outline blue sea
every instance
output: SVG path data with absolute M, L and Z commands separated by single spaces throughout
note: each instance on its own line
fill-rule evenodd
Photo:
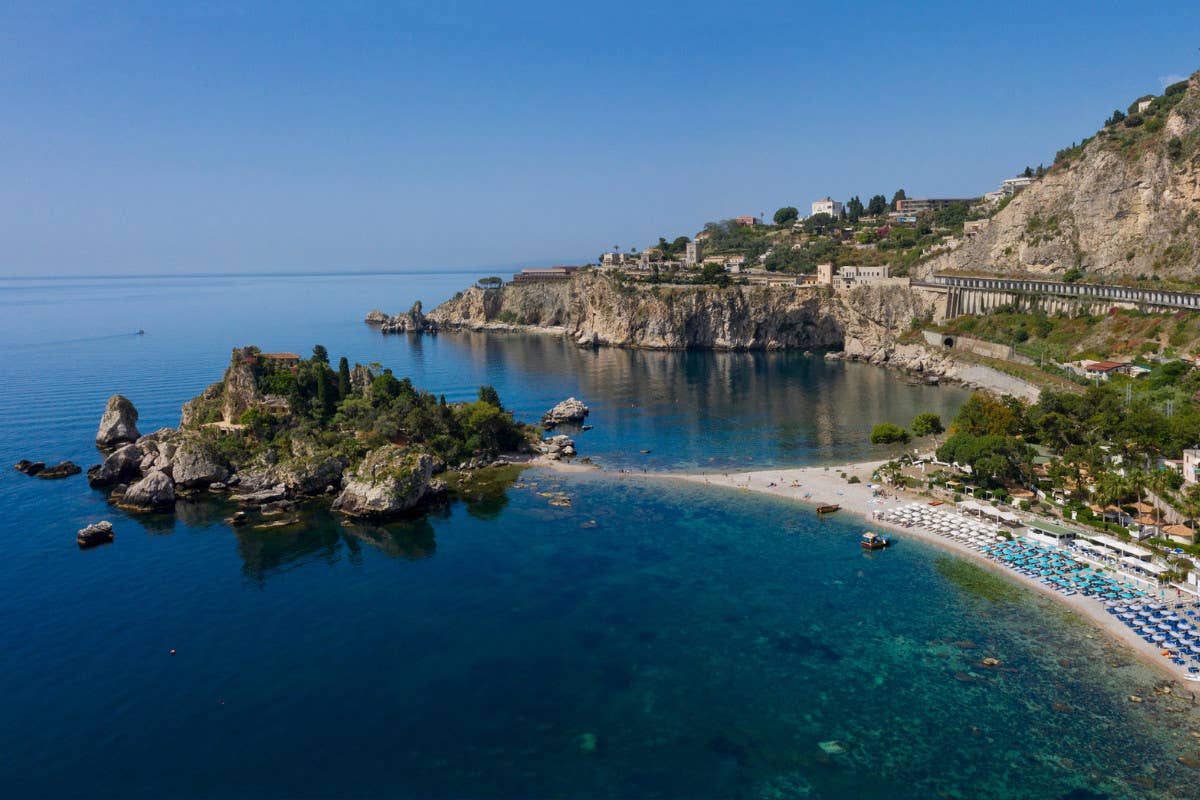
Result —
M 585 351 L 557 338 L 521 335 L 383 336 L 360 321 L 372 306 L 397 313 L 419 298 L 428 308 L 485 273 L 0 279 L 0 428 L 3 612 L 0 617 L 0 796 L 8 798 L 1189 798 L 1200 797 L 1200 773 L 1181 762 L 1200 758 L 1200 719 L 1184 686 L 1156 696 L 1157 675 L 1057 605 L 913 540 L 877 555 L 858 551 L 859 520 L 822 518 L 788 501 L 629 475 L 643 471 L 763 468 L 876 458 L 866 434 L 880 420 L 906 424 L 922 410 L 951 416 L 967 395 L 961 388 L 910 385 L 893 372 L 798 354 Z M 181 504 L 176 514 L 136 518 L 110 508 L 82 477 L 43 482 L 7 468 L 20 458 L 95 464 L 94 434 L 106 397 L 120 391 L 137 404 L 142 432 L 177 423 L 180 405 L 219 377 L 234 346 L 307 352 L 317 343 L 356 362 L 380 364 L 453 401 L 472 398 L 481 383 L 493 384 L 519 417 L 530 420 L 569 394 L 590 404 L 592 430 L 577 434 L 578 448 L 604 469 L 584 476 L 528 470 L 510 490 L 389 525 L 349 526 L 315 506 L 303 526 L 275 531 L 232 530 L 221 501 Z M 114 522 L 115 544 L 80 552 L 74 531 L 101 518 Z M 549 506 L 551 491 L 571 496 L 571 508 Z

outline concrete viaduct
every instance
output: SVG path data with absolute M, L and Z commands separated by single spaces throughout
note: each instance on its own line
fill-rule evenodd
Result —
M 1071 315 L 1102 313 L 1114 306 L 1152 311 L 1184 310 L 1200 311 L 1200 293 L 1195 293 L 1083 283 L 1070 283 L 1019 278 L 992 278 L 935 274 L 926 281 L 913 281 L 912 287 L 946 294 L 945 319 L 951 319 L 962 315 L 984 313 L 998 306 L 1007 304 L 1029 310 L 1037 308 L 1049 313 L 1062 312 Z

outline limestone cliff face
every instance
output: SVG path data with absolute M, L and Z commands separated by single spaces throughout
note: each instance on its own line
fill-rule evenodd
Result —
M 516 284 L 497 289 L 472 288 L 430 312 L 429 317 L 442 329 L 534 329 L 565 334 L 580 344 L 657 349 L 767 350 L 841 348 L 851 341 L 858 352 L 873 355 L 892 346 L 897 334 L 908 329 L 913 319 L 928 317 L 931 304 L 919 293 L 899 287 L 861 287 L 843 295 L 809 287 L 732 286 L 728 287 L 624 284 L 608 275 L 588 272 L 562 283 Z
M 1005 273 L 1020 272 L 1057 276 L 1074 267 L 1108 279 L 1126 276 L 1196 278 L 1200 260 L 1200 155 L 1196 151 L 1200 133 L 1200 80 L 1193 74 L 1181 99 L 1155 121 L 1132 129 L 1120 122 L 1103 130 L 1085 144 L 1081 153 L 1050 169 L 1045 176 L 1014 197 L 1007 207 L 996 214 L 985 229 L 968 237 L 961 247 L 921 265 L 919 274 L 951 270 Z

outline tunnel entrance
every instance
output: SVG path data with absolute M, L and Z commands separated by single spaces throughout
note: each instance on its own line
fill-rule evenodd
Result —
M 945 337 L 942 344 L 948 348 L 954 348 L 954 339 L 951 337 Z

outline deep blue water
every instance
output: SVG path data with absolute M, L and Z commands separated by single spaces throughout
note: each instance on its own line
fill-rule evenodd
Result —
M 1046 601 L 978 577 L 949 557 L 914 541 L 873 557 L 858 552 L 854 519 L 825 520 L 783 501 L 664 481 L 530 471 L 501 501 L 457 505 L 417 521 L 351 528 L 318 509 L 304 528 L 262 533 L 228 528 L 221 504 L 181 505 L 177 515 L 135 519 L 113 510 L 80 477 L 59 482 L 33 480 L 5 468 L 0 475 L 6 549 L 0 572 L 5 600 L 0 636 L 0 797 L 997 797 L 1196 797 L 1197 774 L 1175 760 L 1200 748 L 1187 732 L 1200 722 L 1181 700 L 1130 704 L 1131 692 L 1152 697 L 1153 674 Z M 512 336 L 382 337 L 359 321 L 371 305 L 399 311 L 418 298 L 432 305 L 476 276 L 434 275 L 2 281 L 0 285 L 0 378 L 0 459 L 96 460 L 90 443 L 106 396 L 120 390 L 139 405 L 142 431 L 177 422 L 179 405 L 217 377 L 236 344 L 305 352 L 316 342 L 362 363 L 377 361 L 452 400 L 471 397 L 480 382 L 493 383 L 516 413 L 529 419 L 570 393 L 594 407 L 580 448 L 604 465 L 635 469 L 809 463 L 872 456 L 865 434 L 881 418 L 906 423 L 920 410 L 953 414 L 962 390 L 908 386 L 890 372 L 793 355 L 639 353 L 579 350 L 556 339 Z M 112 545 L 80 553 L 73 531 L 101 517 L 114 521 L 118 540 Z M 543 493 L 562 490 L 573 498 L 572 508 L 550 508 Z M 999 671 L 981 666 L 984 655 L 1002 659 Z M 844 751 L 827 755 L 819 745 L 832 740 Z

